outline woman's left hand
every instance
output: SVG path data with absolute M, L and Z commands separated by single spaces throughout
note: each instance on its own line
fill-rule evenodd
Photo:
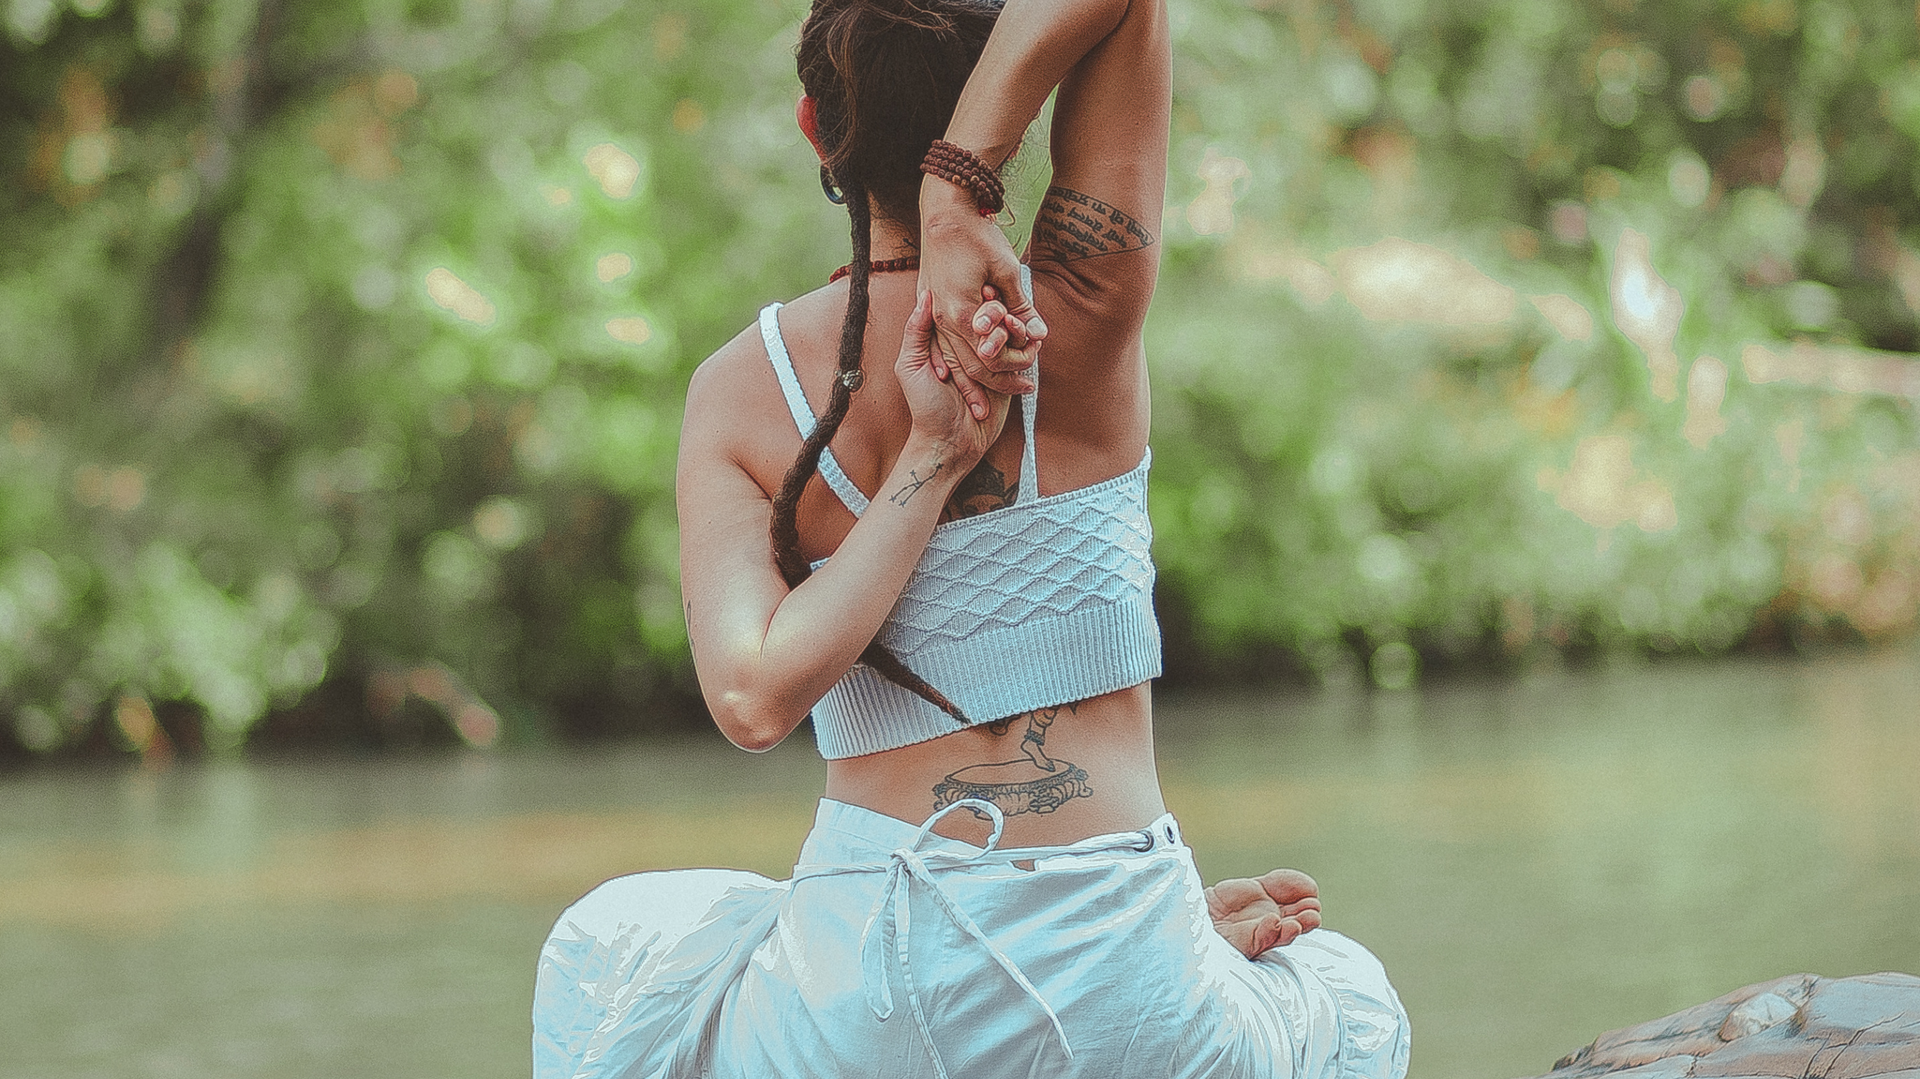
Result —
M 895 371 L 911 412 L 914 434 L 942 444 L 953 453 L 962 472 L 971 468 L 1000 435 L 1009 411 L 1010 396 L 976 384 L 973 395 L 965 394 L 955 380 L 943 380 L 937 369 L 940 365 L 934 327 L 934 299 L 930 290 L 919 291 L 914 310 L 906 325 Z
M 1204 892 L 1215 930 L 1250 959 L 1272 948 L 1283 946 L 1322 923 L 1316 882 L 1306 874 L 1293 870 L 1275 869 L 1256 879 L 1225 879 Z

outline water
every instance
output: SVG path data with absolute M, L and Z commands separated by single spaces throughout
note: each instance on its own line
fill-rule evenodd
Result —
M 1804 969 L 1830 975 L 1920 968 L 1920 657 L 1887 651 L 1790 664 L 1749 661 L 1540 674 L 1508 682 L 1389 695 L 1351 693 L 1163 698 L 1159 712 L 1165 789 L 1208 879 L 1295 864 L 1320 879 L 1330 923 L 1369 944 L 1386 962 L 1415 1021 L 1415 1077 L 1490 1079 L 1536 1073 L 1602 1030 L 1669 1012 L 1751 982 Z M 807 826 L 823 768 L 803 739 L 758 757 L 707 741 L 606 751 L 182 768 L 167 772 L 31 773 L 0 780 L 0 1075 L 6 1079 L 525 1076 L 533 956 L 556 911 L 602 877 L 642 868 L 723 863 L 783 876 Z

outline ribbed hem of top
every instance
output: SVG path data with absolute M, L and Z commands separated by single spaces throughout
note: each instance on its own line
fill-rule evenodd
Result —
M 955 702 L 976 724 L 1105 694 L 1150 680 L 1162 673 L 1161 636 L 1148 593 L 1054 617 L 976 634 L 957 642 L 919 650 L 904 658 L 911 669 Z M 844 759 L 915 744 L 964 729 L 962 724 L 907 690 L 884 679 L 871 669 L 857 664 L 813 709 L 812 720 L 819 751 L 824 759 Z M 1017 657 L 1017 665 L 1009 670 L 1008 657 Z

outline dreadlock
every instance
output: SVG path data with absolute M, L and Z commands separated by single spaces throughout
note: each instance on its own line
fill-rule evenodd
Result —
M 817 105 L 818 133 L 826 172 L 841 191 L 850 217 L 852 254 L 848 304 L 828 406 L 817 419 L 773 500 L 770 538 L 776 565 L 790 588 L 810 577 L 811 567 L 799 550 L 797 513 L 800 496 L 817 471 L 821 455 L 843 423 L 860 382 L 870 303 L 872 203 L 894 220 L 916 223 L 921 156 L 944 131 L 999 11 L 1000 0 L 816 0 L 802 31 L 797 57 L 801 82 Z M 962 722 L 970 722 L 958 706 L 919 676 L 876 638 L 865 647 L 860 659 L 882 676 L 914 693 Z

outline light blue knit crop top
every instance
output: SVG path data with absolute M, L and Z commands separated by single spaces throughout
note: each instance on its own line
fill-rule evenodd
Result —
M 1038 497 L 1034 426 L 1038 391 L 1023 396 L 1020 408 L 1025 439 L 1016 501 L 1010 507 L 936 525 L 923 556 L 879 634 L 880 640 L 977 723 L 1092 697 L 1145 682 L 1161 673 L 1161 638 L 1151 601 L 1155 578 L 1146 497 L 1150 451 L 1124 475 L 1075 490 Z M 963 723 L 858 663 L 816 704 L 811 715 L 819 752 L 826 759 L 842 759 L 918 743 L 963 729 Z M 768 354 L 803 439 L 815 422 L 781 337 L 775 302 L 761 311 L 760 326 Z M 857 518 L 870 501 L 848 478 L 828 449 L 821 454 L 819 474 Z

